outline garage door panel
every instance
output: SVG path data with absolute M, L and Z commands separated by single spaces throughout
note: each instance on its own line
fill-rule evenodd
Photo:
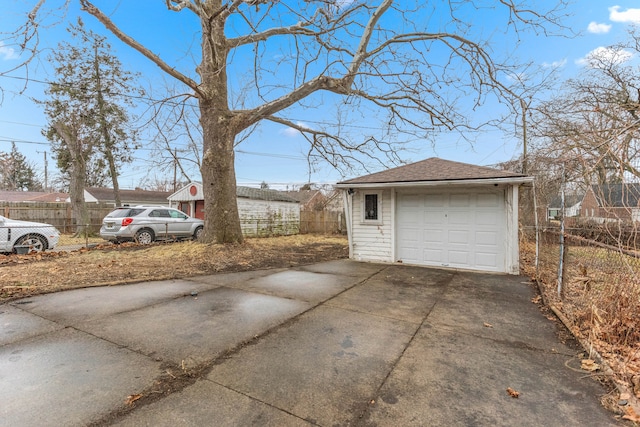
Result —
M 459 225 L 469 225 L 472 217 L 470 216 L 468 211 L 449 211 L 447 217 L 448 221 L 447 222 L 448 224 Z
M 475 257 L 475 261 L 476 266 L 494 270 L 498 270 L 499 265 L 498 264 L 498 258 L 495 252 L 488 253 L 486 252 L 476 252 Z
M 482 193 L 454 193 L 398 194 L 397 231 L 397 256 L 399 260 L 418 264 L 495 271 L 505 271 L 504 240 L 504 220 L 506 214 L 504 210 L 504 194 L 497 191 Z M 407 206 L 408 213 L 403 211 L 403 206 Z
M 468 251 L 458 251 L 452 250 L 448 252 L 448 264 L 451 266 L 468 266 L 470 263 L 470 255 Z
M 476 231 L 475 234 L 475 242 L 477 246 L 490 245 L 494 247 L 499 243 L 498 238 L 498 233 L 491 231 Z
M 468 230 L 450 230 L 448 234 L 448 243 L 453 244 L 464 244 L 468 245 L 470 240 L 469 237 L 470 234 Z
M 471 195 L 469 194 L 451 194 L 449 198 L 449 207 L 457 208 L 458 207 L 463 207 L 467 208 L 471 206 Z
M 424 206 L 426 208 L 441 208 L 445 206 L 446 199 L 444 194 L 433 194 L 428 196 L 422 195 Z
M 446 223 L 446 219 L 445 215 L 441 212 L 429 211 L 424 211 L 422 217 L 422 223 L 427 226 L 435 226 L 442 227 Z
M 495 193 L 478 193 L 476 201 L 476 206 L 481 208 L 483 207 L 496 208 L 501 207 L 501 203 L 502 197 Z
M 423 195 L 404 195 L 404 197 L 400 198 L 399 202 L 399 206 L 403 208 L 417 208 L 422 206 L 424 197 Z
M 441 244 L 444 238 L 444 230 L 440 229 L 424 229 L 423 240 L 426 245 L 433 244 Z
M 435 248 L 425 248 L 423 252 L 423 261 L 431 265 L 441 265 L 444 261 L 444 253 L 441 248 L 433 247 Z
M 500 219 L 497 215 L 495 211 L 483 211 L 481 212 L 476 212 L 475 219 L 475 224 L 482 226 L 490 226 L 495 227 L 499 225 Z

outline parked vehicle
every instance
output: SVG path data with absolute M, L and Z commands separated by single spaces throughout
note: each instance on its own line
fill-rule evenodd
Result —
M 104 218 L 100 231 L 100 236 L 104 239 L 115 242 L 134 241 L 143 244 L 148 244 L 157 240 L 174 240 L 191 238 L 195 240 L 199 238 L 203 232 L 204 222 L 199 219 L 191 217 L 176 209 L 157 206 L 137 206 L 133 207 L 123 207 L 115 209 Z
M 49 224 L 35 222 L 16 220 L 0 216 L 0 252 L 8 253 L 11 252 L 22 252 L 26 253 L 33 252 L 40 252 L 49 249 L 53 249 L 59 241 L 60 235 L 57 229 Z

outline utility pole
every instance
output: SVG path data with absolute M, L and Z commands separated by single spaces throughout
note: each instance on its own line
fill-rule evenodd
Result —
M 174 162 L 173 160 L 174 165 L 173 172 L 173 192 L 177 192 L 177 148 L 174 148 L 173 156 Z
M 523 140 L 523 155 L 522 166 L 523 174 L 527 175 L 527 125 L 526 120 L 527 106 L 523 98 L 520 98 L 521 107 L 522 111 L 522 118 Z
M 48 190 L 48 166 L 47 155 L 47 151 L 42 152 L 38 151 L 36 152 L 41 153 L 45 154 L 44 155 L 44 189 L 46 193 Z

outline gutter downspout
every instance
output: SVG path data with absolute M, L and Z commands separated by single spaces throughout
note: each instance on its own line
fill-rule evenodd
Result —
M 347 230 L 349 250 L 349 259 L 353 259 L 353 249 L 352 226 L 352 200 L 353 194 L 349 194 L 349 192 L 346 188 L 343 192 L 343 202 L 345 213 L 345 221 Z

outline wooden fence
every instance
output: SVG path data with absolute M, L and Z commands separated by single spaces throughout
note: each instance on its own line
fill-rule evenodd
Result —
M 46 223 L 55 226 L 61 233 L 74 233 L 76 229 L 76 221 L 73 217 L 70 203 L 24 202 L 0 202 L 0 215 L 13 219 Z M 299 230 L 300 234 L 346 234 L 345 216 L 343 212 L 329 211 L 300 211 L 300 225 Z M 89 227 L 91 231 L 97 233 L 105 216 L 114 209 L 112 204 L 104 203 L 87 203 L 89 218 Z
M 32 221 L 45 223 L 53 225 L 62 233 L 74 233 L 76 230 L 76 221 L 72 214 L 71 204 L 62 202 L 58 203 L 38 202 L 0 202 L 0 214 L 8 218 L 19 220 Z M 89 219 L 89 227 L 92 232 L 98 232 L 104 217 L 114 209 L 112 204 L 104 203 L 87 203 Z
M 343 212 L 322 210 L 323 211 L 300 211 L 300 234 L 346 234 L 346 230 L 345 217 Z

